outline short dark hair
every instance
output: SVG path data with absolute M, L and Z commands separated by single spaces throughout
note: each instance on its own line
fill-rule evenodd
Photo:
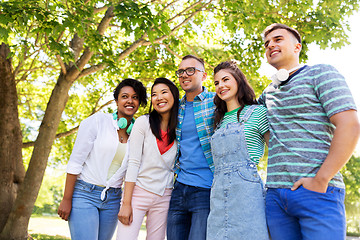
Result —
M 240 113 L 245 105 L 252 105 L 257 103 L 255 94 L 253 88 L 251 87 L 242 71 L 238 68 L 237 64 L 233 61 L 226 61 L 217 65 L 214 69 L 214 76 L 221 70 L 225 70 L 229 72 L 233 76 L 237 83 L 238 89 L 236 95 L 237 99 L 241 106 L 237 113 L 238 121 Z M 216 107 L 214 115 L 215 115 L 214 126 L 216 127 L 221 121 L 227 111 L 227 107 L 226 102 L 221 99 L 217 94 L 214 98 L 214 103 Z
M 169 87 L 170 91 L 171 92 L 174 99 L 174 104 L 170 111 L 170 116 L 168 124 L 168 140 L 169 140 L 168 144 L 172 143 L 176 138 L 176 128 L 178 120 L 179 98 L 179 91 L 177 87 L 173 82 L 166 78 L 156 78 L 151 88 L 151 93 L 152 91 L 154 86 L 158 84 L 164 84 Z M 150 104 L 149 115 L 149 121 L 150 127 L 152 131 L 156 138 L 162 140 L 161 135 L 160 128 L 161 118 L 160 114 L 156 111 L 152 109 L 152 103 Z
M 264 32 L 263 30 L 263 35 L 265 39 L 267 35 L 273 31 L 279 29 L 284 29 L 291 33 L 297 40 L 300 43 L 302 43 L 301 38 L 301 36 L 299 32 L 295 29 L 288 26 L 284 24 L 276 23 L 274 23 L 265 28 Z
M 194 59 L 198 61 L 202 66 L 204 69 L 205 70 L 204 60 L 203 59 L 190 54 L 185 56 L 182 58 L 182 61 L 188 59 Z
M 145 106 L 147 103 L 147 99 L 146 88 L 139 80 L 128 78 L 126 78 L 119 83 L 113 92 L 114 99 L 117 100 L 118 100 L 118 96 L 120 92 L 120 91 L 123 87 L 128 86 L 132 87 L 138 96 L 140 105 L 141 105 Z

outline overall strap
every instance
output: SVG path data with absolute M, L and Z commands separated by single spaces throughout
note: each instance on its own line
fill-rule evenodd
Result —
M 239 123 L 243 123 L 247 121 L 256 107 L 258 106 L 254 104 L 255 105 L 251 105 L 245 113 L 243 117 L 240 119 Z

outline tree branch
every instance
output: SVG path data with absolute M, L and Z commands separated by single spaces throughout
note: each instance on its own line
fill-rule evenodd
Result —
M 96 14 L 107 9 L 109 7 L 105 6 L 104 7 L 98 8 L 94 8 L 94 14 Z
M 73 51 L 75 61 L 78 60 L 80 54 L 83 49 L 84 42 L 84 38 L 80 38 L 78 34 L 76 32 L 70 42 L 70 47 Z
M 89 75 L 98 71 L 105 69 L 107 65 L 105 64 L 97 64 L 99 65 L 94 65 L 81 71 L 81 72 L 77 78 L 81 78 L 85 76 Z
M 164 45 L 166 49 L 173 55 L 180 59 L 183 57 L 181 56 L 171 49 L 170 48 L 167 44 L 162 43 L 163 47 Z
M 137 40 L 131 45 L 120 54 L 117 60 L 119 61 L 124 59 L 124 58 L 130 54 L 134 51 L 135 51 L 136 48 L 142 45 L 143 45 L 144 42 L 146 42 L 143 38 L 142 36 L 141 38 Z
M 73 80 L 77 79 L 79 74 L 80 74 L 84 67 L 89 61 L 93 55 L 95 53 L 88 48 L 86 48 L 84 52 L 80 58 L 76 63 L 76 66 L 72 66 L 67 75 L 67 79 Z M 104 34 L 106 29 L 108 28 L 110 23 L 114 16 L 113 11 L 114 7 L 110 6 L 106 12 L 97 29 L 98 33 L 102 36 Z
M 75 133 L 78 129 L 80 125 L 77 126 L 67 131 L 60 133 L 56 134 L 55 139 L 57 139 L 69 136 Z M 109 105 L 115 100 L 111 100 L 100 106 L 98 109 L 94 109 L 90 115 L 88 117 L 98 112 L 102 109 L 108 105 Z M 29 142 L 24 142 L 23 141 L 22 148 L 26 148 L 33 147 L 35 143 L 36 142 L 33 141 Z
M 62 71 L 63 75 L 66 75 L 67 73 L 66 67 L 60 56 L 60 55 L 57 54 L 56 56 L 56 60 L 57 59 L 59 64 L 61 68 L 61 73 Z
M 188 17 L 183 21 L 172 29 L 169 34 L 170 35 L 164 35 L 154 40 L 153 43 L 149 41 L 145 41 L 142 45 L 144 46 L 148 46 L 154 43 L 158 43 L 172 35 L 173 35 L 174 31 L 175 32 L 188 22 L 189 22 L 191 18 L 197 14 L 198 12 L 202 11 L 202 8 L 205 7 L 210 4 L 211 1 L 205 4 L 201 7 L 192 13 L 191 13 L 189 17 Z
M 167 5 L 160 11 L 159 10 L 159 14 L 158 15 L 163 12 L 168 8 L 180 0 L 175 0 L 171 2 Z
M 171 22 L 175 19 L 179 17 L 184 15 L 184 13 L 194 8 L 202 2 L 200 1 L 198 1 L 186 8 L 184 10 L 177 14 L 173 17 L 167 20 L 166 23 L 170 23 Z M 204 5 L 204 6 L 208 5 L 211 1 L 210 2 Z

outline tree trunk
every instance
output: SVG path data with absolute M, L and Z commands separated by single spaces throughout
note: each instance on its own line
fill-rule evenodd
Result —
M 68 92 L 75 79 L 68 80 L 63 74 L 60 74 L 56 85 L 54 88 L 49 100 L 42 123 L 39 129 L 39 133 L 35 143 L 30 163 L 25 176 L 23 184 L 20 186 L 18 194 L 11 212 L 4 228 L 0 236 L 1 240 L 20 239 L 22 240 L 27 239 L 27 230 L 29 221 L 42 181 L 47 164 L 47 162 L 60 120 L 68 98 Z
M 7 59 L 8 55 L 10 52 L 9 47 L 3 43 L 0 46 L 0 213 L 0 233 L 4 227 L 16 197 L 18 186 L 23 180 L 25 172 L 22 162 L 22 140 L 21 129 L 18 114 L 18 103 L 16 87 L 14 75 L 12 67 L 11 58 Z

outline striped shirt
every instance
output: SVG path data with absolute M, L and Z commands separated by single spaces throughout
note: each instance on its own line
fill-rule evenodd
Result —
M 328 154 L 335 127 L 330 121 L 330 117 L 338 113 L 348 110 L 356 110 L 356 106 L 349 89 L 343 77 L 336 69 L 329 65 L 306 66 L 301 70 L 292 75 L 290 81 L 286 84 L 276 89 L 272 83 L 267 87 L 259 98 L 259 102 L 265 104 L 267 108 L 270 133 L 267 178 L 267 187 L 274 188 L 291 188 L 294 182 L 303 177 L 314 177 Z M 341 188 L 345 188 L 341 174 L 337 173 L 328 185 Z
M 203 151 L 207 162 L 212 172 L 214 171 L 214 166 L 211 151 L 210 140 L 212 135 L 214 131 L 214 114 L 215 106 L 213 100 L 215 93 L 213 92 L 208 92 L 204 86 L 203 91 L 198 95 L 194 98 L 193 105 L 194 114 L 197 132 L 199 137 L 201 146 Z M 180 101 L 178 119 L 178 124 L 176 130 L 176 137 L 178 145 L 178 152 L 174 167 L 175 173 L 179 173 L 180 169 L 179 154 L 182 154 L 179 152 L 181 141 L 181 131 L 185 112 L 186 94 Z
M 259 159 L 263 156 L 264 152 L 264 146 L 265 142 L 263 136 L 269 129 L 268 124 L 266 113 L 267 109 L 263 106 L 259 105 L 259 106 L 255 108 L 249 119 L 245 123 L 244 131 L 245 135 L 245 139 L 247 146 L 248 152 L 251 160 L 257 164 L 259 163 Z M 221 123 L 220 128 L 225 127 L 229 123 L 238 122 L 237 115 L 239 108 L 235 109 L 235 110 L 225 113 Z M 246 105 L 240 113 L 240 120 L 251 105 Z

